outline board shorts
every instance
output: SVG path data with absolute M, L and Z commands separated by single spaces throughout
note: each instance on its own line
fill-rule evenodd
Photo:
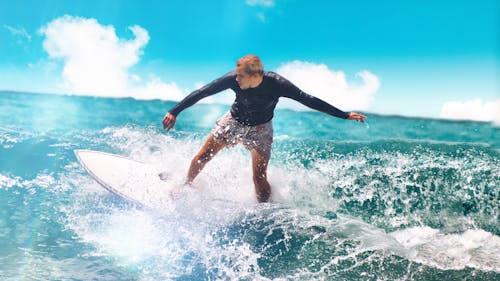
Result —
M 268 159 L 270 159 L 273 140 L 273 131 L 272 120 L 260 125 L 252 126 L 244 125 L 233 118 L 230 112 L 227 112 L 226 114 L 216 121 L 216 124 L 211 133 L 216 141 L 221 141 L 230 147 L 234 146 L 240 142 L 247 150 L 255 150 Z

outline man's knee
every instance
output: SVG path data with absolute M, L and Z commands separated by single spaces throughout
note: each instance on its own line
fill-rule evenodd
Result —
M 193 160 L 198 162 L 201 163 L 205 163 L 209 161 L 214 157 L 218 150 L 219 150 L 223 147 L 218 147 L 221 145 L 216 143 L 217 144 L 214 144 L 208 145 L 202 148 L 194 158 Z

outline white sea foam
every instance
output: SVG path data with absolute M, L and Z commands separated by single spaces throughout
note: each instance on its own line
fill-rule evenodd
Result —
M 262 258 L 280 259 L 266 256 L 275 247 L 300 247 L 296 255 L 307 257 L 313 244 L 318 243 L 322 246 L 310 262 L 317 264 L 317 269 L 310 265 L 297 265 L 298 271 L 289 273 L 289 278 L 324 278 L 329 269 L 348 263 L 361 267 L 375 258 L 357 259 L 364 252 L 381 253 L 388 256 L 395 255 L 423 265 L 441 269 L 460 269 L 470 267 L 486 271 L 500 269 L 500 243 L 498 237 L 482 230 L 468 230 L 451 235 L 428 227 L 415 227 L 390 233 L 360 219 L 337 214 L 331 218 L 325 218 L 325 212 L 336 212 L 342 200 L 370 201 L 380 195 L 375 183 L 353 188 L 353 196 L 338 200 L 331 197 L 332 185 L 352 189 L 358 174 L 369 176 L 376 172 L 387 174 L 398 183 L 410 181 L 403 175 L 408 167 L 417 164 L 426 167 L 439 167 L 440 159 L 437 164 L 424 157 L 415 159 L 403 154 L 384 154 L 383 168 L 370 170 L 365 156 L 340 156 L 315 162 L 306 168 L 299 162 L 280 163 L 278 159 L 272 159 L 269 169 L 269 179 L 273 189 L 273 204 L 257 204 L 252 181 L 250 156 L 241 146 L 223 151 L 208 164 L 194 183 L 196 189 L 184 188 L 176 200 L 167 199 L 163 210 L 160 205 L 155 212 L 114 204 L 113 197 L 75 167 L 69 169 L 77 174 L 69 177 L 78 188 L 73 195 L 75 201 L 63 210 L 67 215 L 67 227 L 76 233 L 81 241 L 96 246 L 93 255 L 114 257 L 120 265 L 134 268 L 143 273 L 139 279 L 172 279 L 186 274 L 194 276 L 201 271 L 213 277 L 223 279 L 243 278 L 265 280 Z M 182 181 L 192 157 L 201 146 L 204 139 L 196 134 L 190 137 L 160 134 L 154 129 L 128 127 L 110 127 L 101 132 L 110 144 L 125 155 L 170 171 L 178 181 Z M 409 223 L 408 213 L 400 216 L 388 217 L 385 221 L 398 227 Z M 309 239 L 302 245 L 291 245 L 297 236 Z M 343 249 L 333 256 L 323 255 L 322 251 L 334 251 Z M 462 168 L 465 163 L 457 162 L 452 165 Z M 384 194 L 388 198 L 396 194 Z M 263 239 L 263 246 L 257 239 Z
M 21 179 L 20 177 L 11 177 L 7 175 L 1 174 L 0 175 L 0 188 L 9 188 L 15 186 L 20 185 Z
M 394 232 L 390 234 L 409 251 L 409 258 L 417 262 L 442 269 L 448 270 L 453 269 L 457 270 L 469 267 L 475 268 L 486 271 L 495 271 L 500 272 L 500 237 L 480 229 L 475 230 L 471 229 L 461 233 L 444 233 L 440 230 L 427 227 L 413 227 L 406 229 Z
M 47 174 L 37 174 L 35 178 L 31 179 L 24 179 L 18 176 L 11 176 L 4 174 L 0 174 L 0 188 L 10 188 L 14 187 L 32 189 L 40 187 L 45 188 L 52 187 L 55 182 L 53 175 Z

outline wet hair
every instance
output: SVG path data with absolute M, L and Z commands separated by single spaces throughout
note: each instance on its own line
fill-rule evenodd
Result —
M 257 74 L 262 76 L 264 73 L 263 65 L 259 57 L 255 55 L 246 55 L 238 60 L 236 66 L 239 67 L 243 67 L 243 71 L 248 74 L 251 75 Z

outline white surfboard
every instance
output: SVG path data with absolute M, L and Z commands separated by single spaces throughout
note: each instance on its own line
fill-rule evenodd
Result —
M 79 162 L 90 175 L 103 187 L 112 193 L 132 202 L 149 207 L 159 206 L 163 205 L 169 196 L 169 183 L 165 181 L 165 173 L 161 177 L 157 168 L 152 165 L 134 160 L 126 157 L 98 151 L 86 150 L 74 150 L 75 154 Z

